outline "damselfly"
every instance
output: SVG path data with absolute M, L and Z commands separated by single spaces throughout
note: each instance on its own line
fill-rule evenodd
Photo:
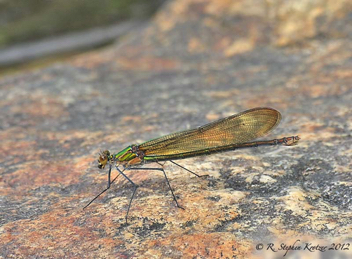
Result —
M 279 123 L 281 119 L 281 115 L 277 110 L 270 108 L 254 108 L 216 121 L 194 129 L 174 133 L 157 138 L 143 143 L 139 145 L 135 144 L 129 146 L 117 153 L 113 154 L 107 150 L 100 153 L 98 160 L 98 168 L 104 169 L 107 164 L 109 165 L 108 180 L 108 186 L 84 207 L 88 207 L 93 201 L 110 188 L 111 185 L 120 174 L 131 183 L 133 187 L 133 192 L 127 208 L 126 217 L 126 222 L 133 198 L 138 187 L 124 172 L 127 170 L 153 170 L 162 171 L 177 207 L 182 208 L 178 203 L 162 165 L 159 161 L 168 161 L 193 174 L 199 177 L 199 175 L 193 172 L 173 161 L 177 159 L 183 159 L 203 155 L 209 155 L 215 153 L 250 147 L 256 147 L 266 145 L 276 145 L 281 144 L 290 145 L 294 144 L 300 139 L 298 136 L 286 137 L 278 139 L 257 141 L 252 141 L 263 136 L 275 128 Z M 141 168 L 140 165 L 152 163 L 153 161 L 162 167 L 155 167 Z M 114 165 L 119 173 L 111 182 L 111 170 Z M 123 167 L 120 170 L 119 166 Z

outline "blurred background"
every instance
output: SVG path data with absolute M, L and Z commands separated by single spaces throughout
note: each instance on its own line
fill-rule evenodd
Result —
M 0 76 L 7 73 L 14 72 L 19 68 L 48 65 L 48 63 L 85 50 L 100 47 L 111 43 L 128 31 L 142 24 L 152 16 L 166 0 L 86 0 L 82 1 L 77 0 L 0 0 Z

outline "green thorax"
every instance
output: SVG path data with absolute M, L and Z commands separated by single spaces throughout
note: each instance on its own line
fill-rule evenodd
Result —
M 126 162 L 131 160 L 135 158 L 137 154 L 133 153 L 132 148 L 133 145 L 130 146 L 126 147 L 126 148 L 114 155 L 115 160 L 121 162 Z

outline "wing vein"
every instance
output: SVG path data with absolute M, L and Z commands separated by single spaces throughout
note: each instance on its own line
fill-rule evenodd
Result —
M 214 148 L 222 146 L 233 145 L 251 141 L 265 135 L 277 126 L 281 119 L 281 116 L 279 112 L 271 108 L 254 108 L 210 123 L 194 129 L 178 132 L 167 135 L 142 143 L 139 147 L 140 150 L 144 151 L 146 156 L 157 156 L 174 155 L 191 152 L 194 152 L 210 148 Z

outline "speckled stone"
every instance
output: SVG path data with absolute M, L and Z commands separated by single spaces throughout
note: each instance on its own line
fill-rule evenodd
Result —
M 0 258 L 259 258 L 284 257 L 285 249 L 274 251 L 267 246 L 272 243 L 277 250 L 281 244 L 301 246 L 302 250 L 288 251 L 287 257 L 316 258 L 351 257 L 352 247 L 330 251 L 313 251 L 303 250 L 307 242 L 319 246 L 351 242 L 352 196 L 352 30 L 351 1 L 338 0 L 278 1 L 179 0 L 169 2 L 144 29 L 133 31 L 116 45 L 74 57 L 68 61 L 35 71 L 26 71 L 0 79 Z M 116 152 L 133 143 L 138 143 L 169 133 L 198 126 L 219 118 L 259 106 L 274 107 L 282 113 L 283 121 L 266 139 L 297 135 L 302 139 L 296 146 L 281 146 L 247 149 L 178 161 L 183 166 L 206 177 L 198 178 L 167 162 L 164 167 L 174 191 L 185 211 L 176 207 L 162 173 L 158 171 L 126 171 L 127 175 L 140 187 L 133 201 L 127 225 L 124 217 L 133 188 L 120 176 L 110 190 L 86 209 L 81 209 L 107 185 L 107 170 L 99 171 L 97 165 L 98 151 L 108 149 Z

